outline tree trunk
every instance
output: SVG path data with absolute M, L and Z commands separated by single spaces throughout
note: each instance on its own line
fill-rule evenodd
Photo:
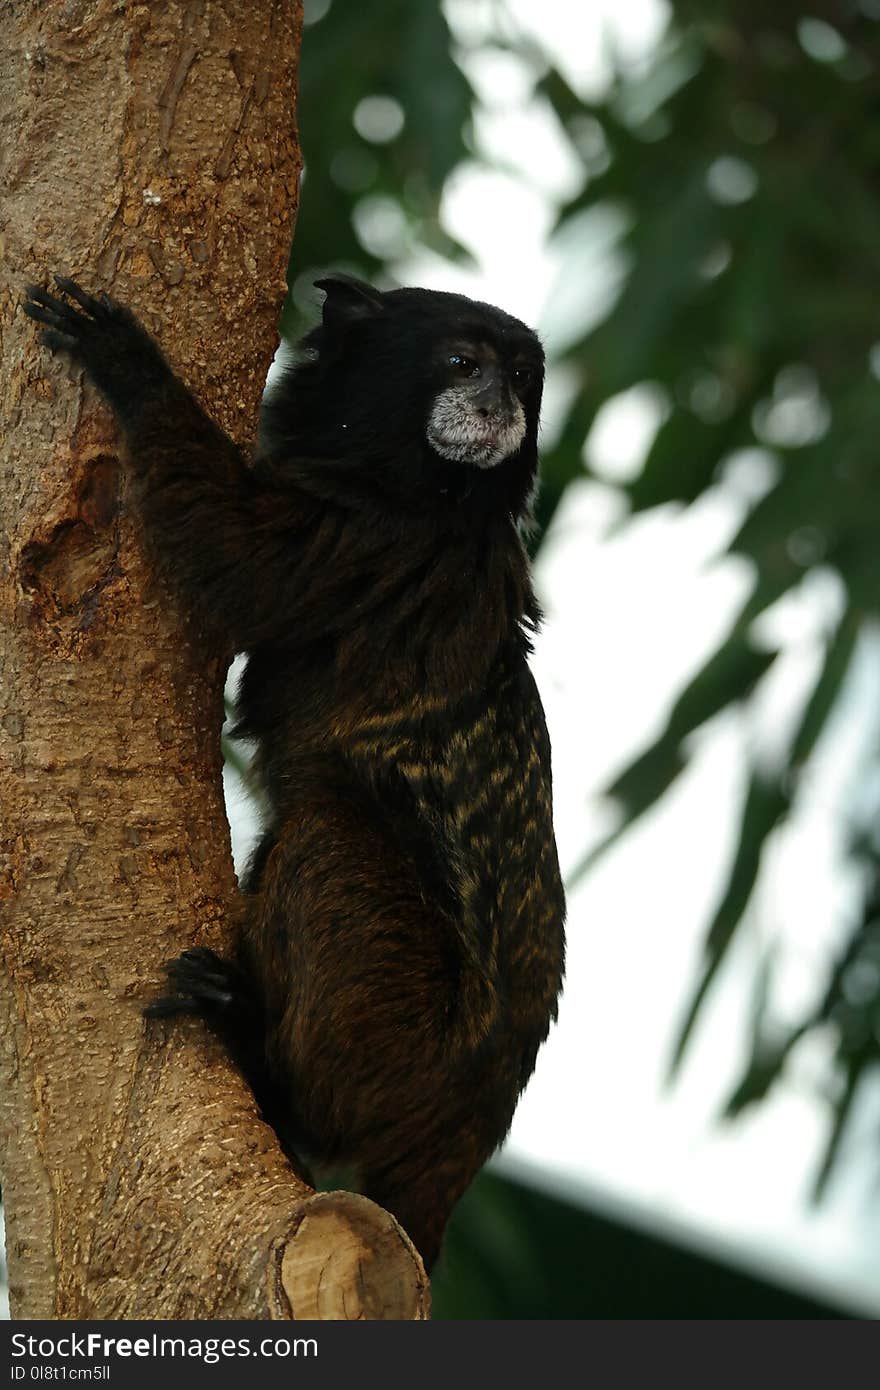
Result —
M 165 0 L 120 6 L 115 0 L 20 0 L 0 6 L 0 231 L 10 278 L 0 293 L 5 454 L 0 483 L 0 754 L 2 953 L 0 1116 L 11 1303 L 14 1315 L 28 1318 L 426 1317 L 426 1279 L 411 1245 L 391 1217 L 361 1197 L 312 1193 L 293 1175 L 240 1078 L 200 1023 L 145 1024 L 141 1010 L 160 984 L 161 963 L 196 941 L 223 950 L 235 926 L 236 894 L 221 790 L 219 740 L 224 670 L 189 646 L 181 616 L 150 579 L 128 511 L 113 422 L 75 373 L 51 361 L 19 307 L 23 283 L 65 272 L 132 305 L 222 426 L 247 445 L 273 348 L 297 192 L 294 98 L 300 15 L 291 0 Z

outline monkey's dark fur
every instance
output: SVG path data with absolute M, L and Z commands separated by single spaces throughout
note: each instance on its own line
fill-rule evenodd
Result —
M 155 344 L 127 310 L 59 278 L 60 297 L 32 287 L 25 311 L 44 326 L 43 343 L 79 363 L 113 408 L 124 431 L 146 531 L 161 569 L 219 641 L 250 654 L 241 688 L 239 733 L 258 740 L 258 768 L 272 816 L 244 881 L 245 909 L 238 959 L 227 963 L 206 950 L 190 951 L 169 967 L 170 991 L 150 1013 L 201 1012 L 226 1039 L 287 1146 L 319 1162 L 344 1164 L 358 1173 L 361 1190 L 394 1213 L 432 1266 L 453 1205 L 505 1134 L 555 1010 L 562 975 L 564 904 L 552 827 L 550 753 L 542 708 L 526 659 L 538 614 L 520 533 L 534 488 L 543 356 L 536 336 L 512 316 L 460 296 L 410 289 L 381 294 L 353 280 L 327 280 L 323 320 L 264 408 L 259 455 L 250 466 L 174 375 Z

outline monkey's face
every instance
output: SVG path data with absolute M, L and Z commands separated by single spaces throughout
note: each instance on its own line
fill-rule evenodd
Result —
M 264 401 L 260 432 L 264 450 L 327 461 L 327 479 L 345 477 L 381 497 L 385 506 L 396 497 L 411 503 L 433 495 L 486 502 L 474 515 L 495 507 L 517 517 L 527 510 L 537 467 L 537 439 L 545 360 L 539 339 L 526 325 L 500 309 L 457 294 L 413 288 L 382 292 L 349 277 L 335 276 L 316 282 L 326 295 L 321 322 L 302 342 L 302 357 Z
M 426 432 L 429 444 L 443 459 L 489 469 L 515 454 L 522 445 L 526 432 L 526 416 L 524 401 L 534 383 L 536 368 L 523 351 L 516 352 L 509 362 L 492 344 L 483 341 L 453 339 L 441 344 L 438 365 L 447 382 L 435 397 L 428 416 Z

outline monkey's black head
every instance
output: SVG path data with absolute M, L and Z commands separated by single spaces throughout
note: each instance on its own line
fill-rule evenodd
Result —
M 425 501 L 430 493 L 487 497 L 518 515 L 527 507 L 537 466 L 537 434 L 544 369 L 543 353 L 537 336 L 520 321 L 494 307 L 456 294 L 408 288 L 383 293 L 349 277 L 333 277 L 316 282 L 326 295 L 321 323 L 302 341 L 302 358 L 268 395 L 261 422 L 261 446 L 275 454 L 327 460 L 328 472 L 358 470 L 366 484 L 373 484 L 385 495 Z

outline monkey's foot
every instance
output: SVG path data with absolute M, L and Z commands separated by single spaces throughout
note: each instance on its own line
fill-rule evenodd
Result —
M 169 1018 L 179 1015 L 200 1016 L 225 1045 L 251 1088 L 265 1120 L 275 1130 L 283 1149 L 295 1170 L 309 1186 L 315 1186 L 309 1168 L 299 1155 L 290 1086 L 271 1073 L 265 1054 L 265 1022 L 259 1001 L 247 976 L 233 963 L 225 960 L 208 948 L 192 948 L 166 965 L 169 990 L 146 1007 L 143 1012 L 147 1018 Z
M 207 1016 L 253 1009 L 254 1003 L 252 992 L 244 976 L 237 966 L 224 960 L 209 948 L 192 948 L 165 966 L 170 990 L 146 1007 L 144 1012 L 147 1017 L 165 1017 L 183 1013 L 190 1013 Z

